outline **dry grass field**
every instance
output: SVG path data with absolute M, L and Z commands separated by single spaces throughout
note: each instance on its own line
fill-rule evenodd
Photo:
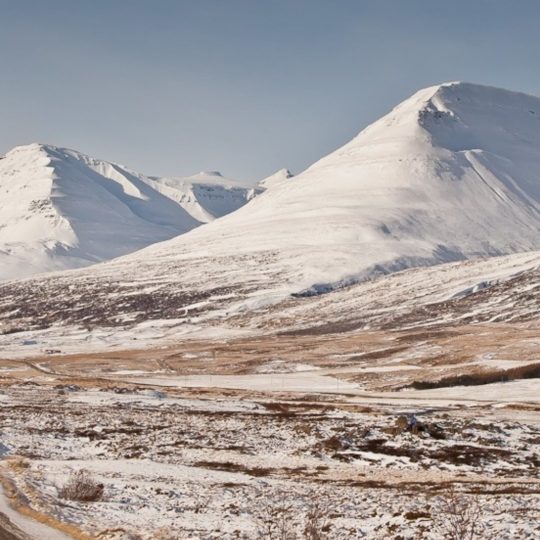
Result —
M 539 365 L 537 332 L 525 325 L 488 324 L 445 329 L 298 334 L 213 341 L 191 340 L 160 348 L 72 355 L 50 355 L 0 362 L 0 415 L 3 477 L 12 487 L 11 497 L 50 525 L 75 538 L 125 539 L 222 538 L 316 538 L 443 539 L 452 511 L 467 521 L 466 509 L 476 509 L 477 538 L 540 538 L 540 379 L 523 379 L 523 366 Z M 99 496 L 90 501 L 63 496 L 82 473 Z M 450 381 L 448 387 L 416 390 L 415 385 Z M 475 386 L 454 386 L 464 375 L 472 377 Z M 414 413 L 416 425 L 407 426 Z

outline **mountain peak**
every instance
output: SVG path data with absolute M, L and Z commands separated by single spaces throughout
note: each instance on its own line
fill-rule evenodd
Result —
M 283 183 L 235 211 L 185 234 L 100 266 L 75 274 L 81 283 L 105 294 L 87 294 L 84 313 L 99 313 L 105 297 L 112 308 L 107 315 L 113 321 L 123 309 L 117 299 L 118 290 L 107 288 L 110 281 L 133 281 L 138 294 L 145 295 L 148 282 L 179 287 L 190 306 L 194 298 L 222 298 L 221 293 L 241 298 L 229 312 L 239 314 L 246 309 L 264 309 L 278 299 L 327 292 L 374 276 L 420 266 L 540 249 L 540 98 L 515 92 L 457 81 L 420 90 L 363 131 L 357 137 L 288 182 L 286 169 L 272 175 Z M 180 194 L 185 204 L 192 204 L 195 190 L 206 194 L 213 205 L 226 192 L 235 197 L 239 189 L 223 189 L 214 184 L 191 179 L 180 179 L 196 189 Z M 108 223 L 98 214 L 105 207 L 101 200 L 88 211 L 89 197 L 74 199 L 95 223 Z M 136 195 L 128 197 L 116 187 L 114 193 L 138 210 L 144 209 Z M 180 315 L 179 303 L 167 311 L 172 319 Z M 12 168 L 5 167 L 6 184 L 13 183 Z M 61 277 L 52 277 L 50 282 L 58 282 L 58 291 L 65 291 Z M 61 189 L 56 203 L 60 205 L 67 199 Z M 9 211 L 20 197 L 10 195 Z M 117 240 L 118 227 L 106 227 Z M 28 179 L 20 174 L 20 185 L 26 188 Z M 0 227 L 0 233 L 11 239 L 14 235 Z M 172 181 L 163 185 L 163 190 L 175 188 Z M 132 225 L 128 226 L 127 237 L 132 239 Z M 31 196 L 32 210 L 37 196 Z
M 410 156 L 428 153 L 435 148 L 440 152 L 484 151 L 496 154 L 503 158 L 514 160 L 536 153 L 540 143 L 540 97 L 490 86 L 458 81 L 440 84 L 422 89 L 400 103 L 388 113 L 367 127 L 346 145 L 312 165 L 309 170 L 347 159 L 361 160 L 364 154 L 371 159 L 376 155 L 385 156 L 406 154 Z
M 67 151 L 68 149 L 47 143 L 37 142 L 33 142 L 28 144 L 18 145 L 9 150 L 6 155 L 13 153 L 30 153 L 38 151 L 52 152 L 57 151 Z
M 43 149 L 46 145 L 36 142 L 31 143 L 22 145 L 18 145 L 10 149 L 5 155 L 6 157 L 15 155 L 28 154 L 39 152 Z
M 223 177 L 222 173 L 218 171 L 212 170 L 208 171 L 200 171 L 197 175 L 206 176 L 219 177 Z
M 469 115 L 475 111 L 491 110 L 498 108 L 509 109 L 516 113 L 525 113 L 534 114 L 540 112 L 536 109 L 540 106 L 540 98 L 536 96 L 486 85 L 461 81 L 453 81 L 439 84 L 419 90 L 409 98 L 405 100 L 392 110 L 390 115 L 397 112 L 403 113 L 414 108 L 421 114 L 426 111 L 431 112 L 439 112 Z
M 270 189 L 255 202 L 215 223 L 172 241 L 166 250 L 181 249 L 184 253 L 197 252 L 188 242 L 203 244 L 212 255 L 266 250 L 277 255 L 281 265 L 301 282 L 319 285 L 346 283 L 383 272 L 390 272 L 408 267 L 540 248 L 540 150 L 540 98 L 526 94 L 464 82 L 450 82 L 420 90 L 363 131 L 350 142 L 314 164 L 281 189 Z M 280 171 L 259 184 L 263 187 L 284 181 L 284 172 Z
M 245 189 L 251 187 L 240 181 L 225 177 L 221 172 L 209 170 L 211 171 L 201 171 L 193 175 L 180 179 L 181 181 L 185 181 L 197 184 L 216 185 L 225 187 Z
M 113 258 L 184 233 L 206 221 L 210 221 L 240 207 L 256 194 L 253 189 L 219 189 L 219 184 L 232 183 L 215 171 L 204 173 L 205 185 L 212 185 L 194 192 L 191 186 L 180 185 L 175 189 L 118 164 L 100 160 L 70 149 L 38 142 L 14 147 L 0 162 L 0 279 L 59 269 L 78 267 Z

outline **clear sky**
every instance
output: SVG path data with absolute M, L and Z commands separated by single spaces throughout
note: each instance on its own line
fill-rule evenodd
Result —
M 257 180 L 285 166 L 296 173 L 345 142 L 371 122 L 419 88 L 450 80 L 464 80 L 540 94 L 540 0 L 77 0 L 0 0 L 0 153 L 16 145 L 37 141 L 67 146 L 100 158 L 116 161 L 148 174 L 187 175 L 202 170 L 215 170 L 243 180 Z

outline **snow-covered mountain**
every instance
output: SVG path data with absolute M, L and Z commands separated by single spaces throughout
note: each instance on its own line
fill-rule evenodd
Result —
M 449 83 L 421 90 L 346 144 L 289 181 L 279 182 L 237 211 L 176 238 L 147 247 L 135 253 L 88 269 L 2 285 L 2 313 L 15 303 L 29 304 L 15 315 L 15 320 L 41 327 L 57 322 L 79 325 L 80 291 L 85 290 L 85 324 L 107 326 L 170 318 L 179 326 L 184 320 L 196 325 L 262 310 L 283 301 L 302 302 L 298 297 L 327 292 L 347 285 L 406 268 L 540 249 L 540 98 L 494 88 L 464 83 Z M 51 311 L 50 298 L 60 298 L 62 304 Z M 538 271 L 535 261 L 530 271 L 534 277 Z
M 238 208 L 261 191 L 240 185 L 215 173 L 200 174 L 184 180 L 151 178 L 116 164 L 95 159 L 75 151 L 44 144 L 33 144 L 12 149 L 0 162 L 0 279 L 15 278 L 48 271 L 84 266 L 126 254 L 156 242 L 172 238 Z
M 294 292 L 328 290 L 378 274 L 418 266 L 486 256 L 501 255 L 540 248 L 540 98 L 510 91 L 465 83 L 447 83 L 419 91 L 362 132 L 349 143 L 319 161 L 291 181 L 278 182 L 251 203 L 217 222 L 140 253 L 136 257 L 161 259 L 167 253 L 171 261 L 199 258 L 203 253 L 209 255 L 208 264 L 215 264 L 216 258 L 236 256 L 249 257 L 250 261 L 276 259 L 276 272 L 290 280 L 287 290 Z M 268 265 L 254 264 L 261 271 L 268 270 Z M 251 272 L 245 279 L 254 280 Z
M 197 220 L 203 223 L 207 223 L 234 211 L 238 209 L 263 191 L 263 188 L 247 186 L 237 181 L 223 177 L 218 171 L 204 171 L 189 177 L 182 178 L 158 177 L 152 177 L 152 186 L 158 191 L 176 202 Z

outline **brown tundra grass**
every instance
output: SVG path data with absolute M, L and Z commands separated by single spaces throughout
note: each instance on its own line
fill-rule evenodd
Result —
M 87 470 L 79 470 L 71 474 L 67 482 L 62 487 L 58 489 L 58 493 L 61 498 L 81 502 L 95 502 L 101 500 L 103 497 L 104 488 L 103 484 L 96 482 Z

